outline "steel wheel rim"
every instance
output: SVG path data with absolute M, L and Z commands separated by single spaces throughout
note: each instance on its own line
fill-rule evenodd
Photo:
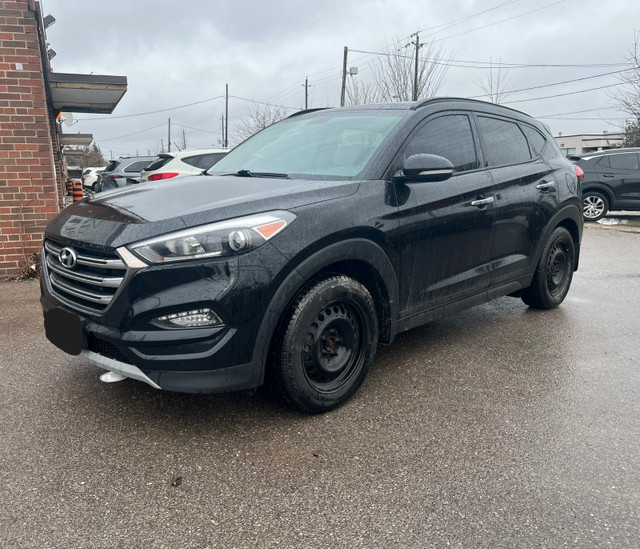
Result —
M 305 341 L 302 347 L 301 357 L 305 376 L 316 391 L 328 393 L 336 391 L 351 381 L 360 370 L 365 359 L 364 320 L 357 307 L 346 301 L 337 301 L 319 310 L 314 319 L 310 324 L 305 335 Z
M 595 196 L 588 196 L 583 199 L 583 216 L 589 219 L 594 219 L 600 216 L 604 211 L 604 202 L 601 197 Z
M 568 248 L 560 242 L 556 242 L 549 252 L 547 263 L 547 289 L 552 296 L 557 296 L 563 292 L 569 279 L 570 273 L 569 265 L 570 265 Z

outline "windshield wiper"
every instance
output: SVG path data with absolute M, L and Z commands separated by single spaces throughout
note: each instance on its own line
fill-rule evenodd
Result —
M 289 179 L 288 174 L 281 173 L 263 172 L 251 172 L 253 171 L 243 169 L 233 173 L 225 173 L 219 175 L 226 176 L 251 177 L 266 178 L 274 178 Z

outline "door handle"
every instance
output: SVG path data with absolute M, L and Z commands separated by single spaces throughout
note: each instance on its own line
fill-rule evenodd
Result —
M 547 190 L 555 186 L 555 181 L 551 181 L 547 182 L 543 182 L 537 185 L 536 188 L 540 190 Z
M 493 196 L 485 198 L 475 200 L 470 203 L 471 206 L 474 206 L 481 207 L 492 203 L 496 200 Z
M 606 173 L 602 175 L 605 177 L 610 178 L 614 178 L 615 176 L 615 174 L 612 174 Z

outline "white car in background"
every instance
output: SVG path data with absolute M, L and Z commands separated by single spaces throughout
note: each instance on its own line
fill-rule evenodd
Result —
M 83 188 L 93 189 L 93 184 L 97 181 L 98 175 L 104 171 L 105 167 L 88 167 L 83 170 L 82 177 L 82 184 Z
M 140 182 L 155 181 L 184 176 L 201 174 L 203 170 L 207 170 L 228 153 L 230 149 L 200 149 L 198 150 L 185 150 L 177 152 L 161 153 L 158 159 L 149 165 L 140 175 Z

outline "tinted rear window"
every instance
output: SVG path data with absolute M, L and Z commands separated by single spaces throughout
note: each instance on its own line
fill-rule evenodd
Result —
M 206 153 L 208 154 L 203 154 L 186 157 L 182 159 L 183 162 L 192 166 L 203 169 L 208 169 L 225 156 L 226 153 Z
M 106 167 L 104 171 L 107 172 L 113 171 L 116 167 L 118 165 L 118 161 L 116 160 L 111 160 Z
M 146 167 L 146 171 L 150 171 L 160 169 L 174 158 L 173 156 L 165 156 L 161 157 L 157 160 L 153 162 Z
M 523 133 L 517 124 L 499 119 L 480 116 L 478 118 L 479 129 L 483 139 L 482 139 L 485 157 L 488 166 L 496 166 L 514 164 L 528 161 L 532 158 L 527 141 Z

